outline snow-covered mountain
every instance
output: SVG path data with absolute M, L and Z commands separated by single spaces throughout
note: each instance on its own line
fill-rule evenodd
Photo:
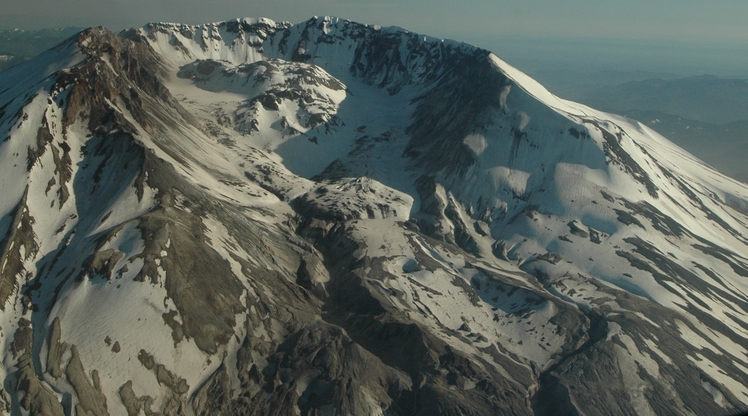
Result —
M 197 26 L 157 23 L 116 35 L 101 28 L 88 29 L 33 60 L 0 74 L 0 250 L 0 343 L 4 347 L 1 402 L 11 414 L 285 414 L 423 414 L 726 414 L 748 408 L 748 186 L 720 174 L 640 123 L 555 97 L 533 80 L 488 51 L 395 28 L 379 28 L 325 16 L 294 25 L 262 19 L 247 19 Z

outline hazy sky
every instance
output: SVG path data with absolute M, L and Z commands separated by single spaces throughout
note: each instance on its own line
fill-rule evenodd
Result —
M 497 0 L 468 0 L 458 1 L 436 0 L 252 0 L 1 0 L 0 28 L 19 27 L 29 29 L 51 27 L 104 25 L 114 30 L 143 25 L 150 21 L 165 21 L 189 23 L 204 23 L 240 17 L 266 17 L 298 23 L 316 15 L 333 15 L 364 23 L 401 26 L 416 32 L 478 44 L 502 55 L 535 53 L 516 39 L 556 39 L 562 42 L 534 44 L 536 48 L 552 48 L 555 53 L 568 57 L 581 38 L 598 40 L 595 53 L 608 51 L 611 59 L 618 59 L 623 65 L 631 59 L 625 53 L 626 48 L 638 51 L 642 45 L 660 45 L 649 52 L 651 60 L 674 60 L 667 55 L 675 45 L 681 49 L 681 54 L 694 55 L 706 51 L 713 55 L 693 65 L 696 72 L 716 61 L 730 63 L 735 71 L 748 73 L 748 58 L 748 54 L 748 18 L 748 0 L 570 0 L 566 1 L 534 0 L 513 1 Z M 628 42 L 619 54 L 622 39 Z M 713 51 L 728 48 L 716 57 Z
M 45 27 L 65 25 L 104 25 L 116 29 L 142 25 L 153 20 L 195 23 L 224 20 L 237 17 L 265 17 L 297 23 L 315 15 L 334 15 L 366 23 L 403 26 L 414 31 L 448 37 L 502 35 L 678 39 L 703 39 L 728 42 L 748 42 L 748 0 L 572 0 L 568 1 L 532 0 L 515 1 L 479 0 L 450 1 L 444 0 L 308 0 L 302 1 L 280 0 L 257 0 L 253 1 L 221 0 L 2 0 L 0 23 L 2 27 Z

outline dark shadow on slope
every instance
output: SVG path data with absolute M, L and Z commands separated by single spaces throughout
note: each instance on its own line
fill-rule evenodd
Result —
M 101 274 L 103 269 L 97 270 L 91 262 L 91 257 L 102 240 L 112 229 L 107 229 L 91 234 L 111 213 L 110 208 L 115 201 L 125 193 L 140 171 L 143 160 L 143 149 L 134 143 L 131 136 L 123 133 L 116 133 L 109 135 L 91 138 L 84 149 L 83 156 L 72 182 L 73 194 L 76 202 L 77 222 L 72 228 L 58 230 L 65 235 L 59 248 L 53 251 L 37 262 L 38 274 L 24 287 L 33 305 L 32 320 L 34 331 L 32 356 L 38 378 L 43 379 L 41 360 L 48 357 L 41 357 L 41 347 L 48 334 L 49 313 L 69 286 L 84 279 L 93 279 L 94 284 L 107 282 L 108 277 Z

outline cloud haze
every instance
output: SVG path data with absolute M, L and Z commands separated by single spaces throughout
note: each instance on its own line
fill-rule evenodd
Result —
M 20 27 L 31 28 L 71 25 L 85 26 L 102 25 L 115 29 L 142 25 L 150 21 L 172 21 L 190 23 L 202 23 L 240 17 L 265 17 L 297 23 L 315 15 L 333 15 L 371 24 L 402 26 L 418 32 L 445 37 L 505 35 L 561 37 L 623 38 L 640 39 L 702 39 L 720 42 L 748 42 L 745 18 L 748 14 L 748 1 L 718 0 L 710 2 L 683 0 L 678 2 L 659 0 L 578 0 L 561 2 L 546 0 L 526 0 L 519 2 L 480 0 L 463 1 L 425 0 L 396 1 L 392 0 L 258 0 L 254 1 L 218 0 L 209 2 L 192 0 L 4 0 L 0 22 L 2 28 Z
M 70 26 L 105 26 L 116 31 L 130 27 L 138 27 L 152 21 L 163 21 L 195 24 L 220 21 L 242 17 L 268 17 L 277 21 L 302 22 L 313 16 L 330 15 L 382 26 L 400 26 L 422 34 L 468 42 L 489 49 L 527 70 L 544 67 L 552 63 L 558 68 L 568 68 L 580 71 L 642 69 L 673 72 L 686 75 L 703 73 L 748 77 L 748 31 L 744 22 L 748 12 L 748 1 L 739 0 L 682 0 L 678 2 L 659 0 L 572 0 L 568 1 L 532 0 L 515 1 L 499 0 L 400 0 L 216 0 L 209 2 L 201 0 L 1 0 L 0 29 L 20 28 L 31 29 Z

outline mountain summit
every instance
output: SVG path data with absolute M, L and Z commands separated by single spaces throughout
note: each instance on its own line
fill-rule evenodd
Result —
M 116 35 L 102 28 L 90 28 L 30 61 L 0 74 L 0 337 L 3 347 L 1 406 L 11 414 L 180 415 L 237 414 L 334 415 L 728 414 L 748 407 L 748 186 L 720 174 L 640 123 L 555 97 L 533 80 L 488 51 L 395 28 L 378 28 L 335 18 L 314 18 L 296 25 L 263 19 L 244 19 L 196 26 L 158 22 Z

